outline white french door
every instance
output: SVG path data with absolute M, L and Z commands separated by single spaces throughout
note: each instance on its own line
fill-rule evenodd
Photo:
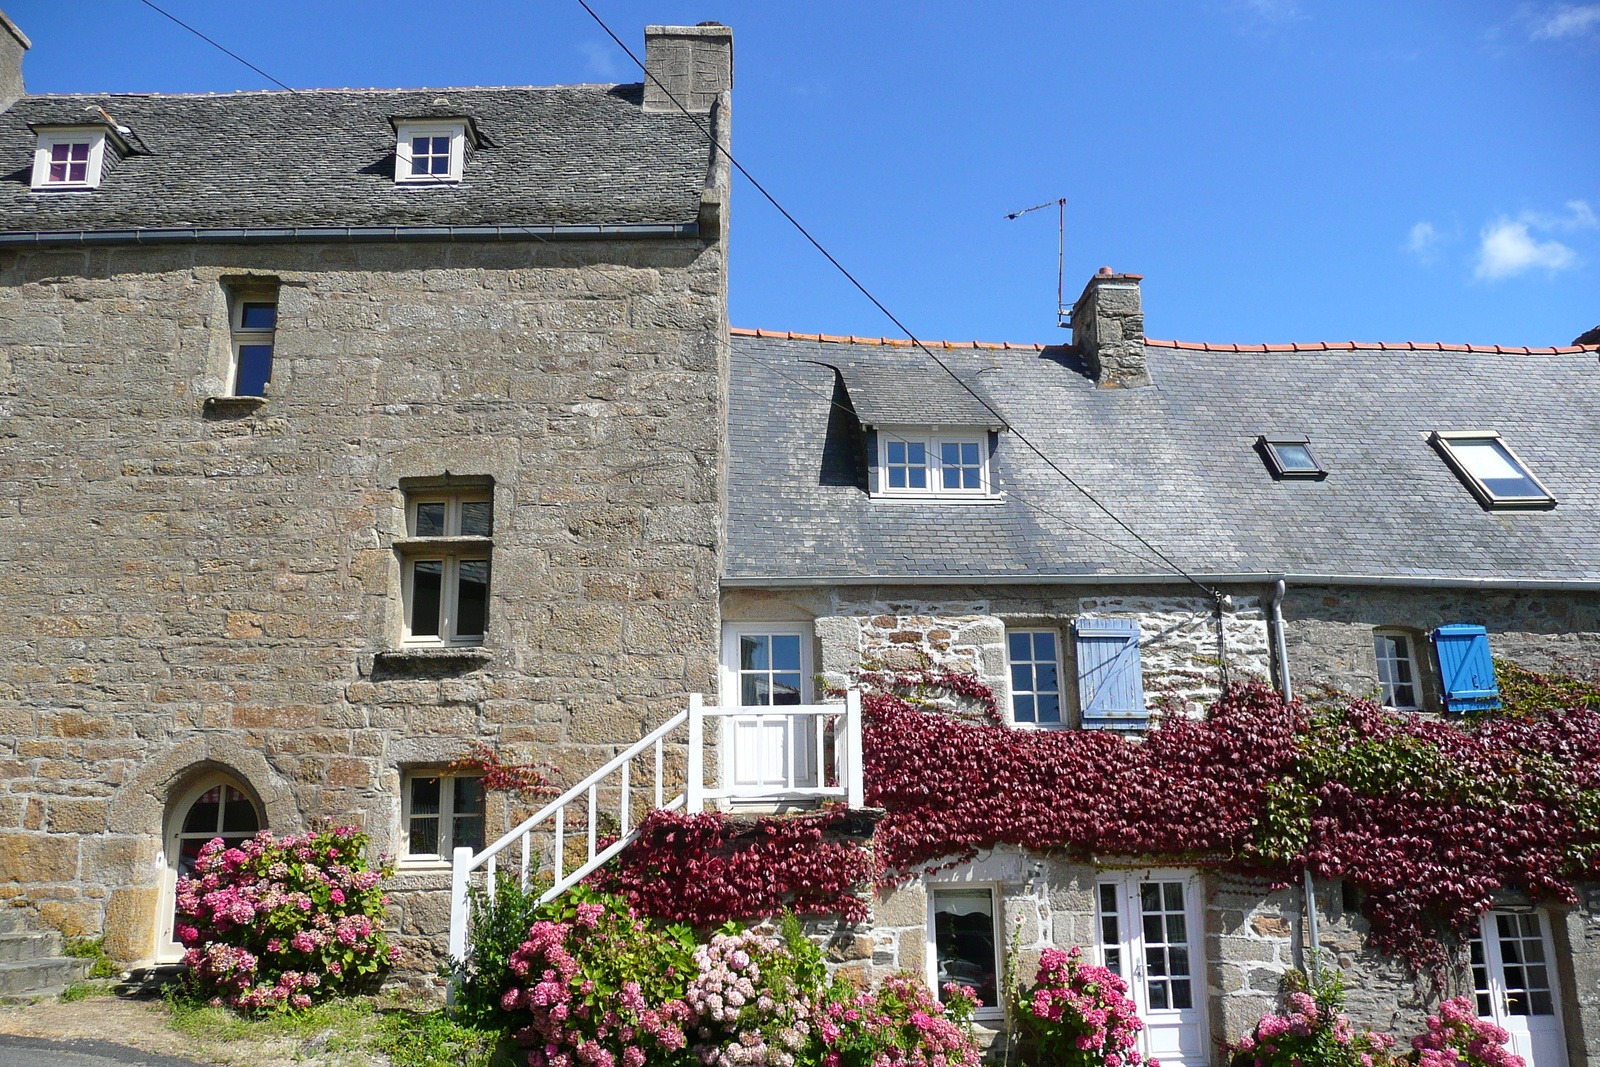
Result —
M 1140 1053 L 1178 1067 L 1201 1067 L 1210 1061 L 1203 966 L 1203 941 L 1197 877 L 1190 871 L 1146 871 L 1102 875 L 1097 884 L 1099 946 L 1103 965 L 1129 982 L 1130 995 L 1146 1025 L 1140 1036 Z
M 731 716 L 726 719 L 723 751 L 730 754 L 724 765 L 725 786 L 736 794 L 769 795 L 789 789 L 813 788 L 821 785 L 818 756 L 823 748 L 815 734 L 822 726 L 821 717 L 783 715 L 783 707 L 806 704 L 811 682 L 809 629 L 799 626 L 758 624 L 728 626 L 723 635 L 723 705 L 771 709 L 771 713 Z
M 1525 1059 L 1529 1067 L 1567 1067 L 1567 1054 L 1560 1012 L 1560 998 L 1547 919 L 1543 911 L 1520 912 L 1492 911 L 1481 917 L 1479 934 L 1470 942 L 1472 974 L 1479 1016 L 1507 1030 L 1511 1051 Z

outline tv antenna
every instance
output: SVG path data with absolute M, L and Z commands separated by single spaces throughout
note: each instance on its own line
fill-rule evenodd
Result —
M 1058 327 L 1070 328 L 1071 308 L 1064 304 L 1064 239 L 1066 198 L 1060 198 L 1053 201 L 1049 201 L 1005 215 L 1005 218 L 1014 220 L 1023 215 L 1055 205 L 1058 209 Z

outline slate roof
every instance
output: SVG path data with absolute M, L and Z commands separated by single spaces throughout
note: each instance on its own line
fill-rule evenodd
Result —
M 1146 347 L 1154 385 L 1145 388 L 1098 389 L 1078 356 L 1061 347 L 943 345 L 938 353 L 965 377 L 976 376 L 1001 412 L 1095 497 L 1187 570 L 1210 575 L 1265 574 L 1600 581 L 1600 361 L 1595 350 L 1424 350 L 1422 346 L 1239 351 L 1155 341 Z M 994 467 L 1005 499 L 999 504 L 873 500 L 865 492 L 860 425 L 838 406 L 846 391 L 832 367 L 859 363 L 914 393 L 945 374 L 916 348 L 748 334 L 733 336 L 730 430 L 729 543 L 725 581 L 761 585 L 764 579 L 1028 579 L 1064 575 L 1152 576 L 1172 571 L 1008 434 L 1001 434 Z M 1559 499 L 1548 511 L 1486 512 L 1425 439 L 1432 430 L 1497 430 Z M 1330 475 L 1323 481 L 1274 481 L 1252 445 L 1258 434 L 1304 433 Z
M 935 376 L 919 375 L 909 379 L 896 368 L 880 366 L 869 358 L 865 361 L 835 360 L 855 413 L 862 423 L 869 426 L 932 425 L 998 428 L 1003 422 L 998 408 L 986 394 L 981 371 L 962 385 L 945 373 Z
M 23 97 L 0 115 L 0 231 L 64 231 L 186 227 L 577 225 L 686 223 L 695 221 L 710 154 L 705 135 L 681 113 L 643 113 L 639 85 L 563 87 L 249 92 L 219 95 L 47 95 Z M 102 123 L 101 108 L 149 151 L 117 161 L 93 192 L 34 193 L 29 188 L 35 137 L 28 125 Z M 399 187 L 393 182 L 395 133 L 389 118 L 447 113 L 471 117 L 487 143 L 470 152 L 462 181 L 455 187 Z

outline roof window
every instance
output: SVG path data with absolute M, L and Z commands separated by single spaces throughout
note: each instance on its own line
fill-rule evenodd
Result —
M 438 186 L 460 183 L 462 178 L 468 143 L 466 120 L 443 120 L 409 121 L 395 120 L 397 135 L 395 180 L 397 184 Z
M 875 496 L 914 497 L 918 498 L 945 497 L 989 498 L 995 496 L 990 473 L 990 435 L 981 429 L 901 426 L 877 428 L 873 459 Z
M 34 159 L 31 185 L 34 190 L 90 190 L 98 187 L 105 165 L 107 130 L 102 127 L 53 127 L 39 129 Z
M 1304 436 L 1264 435 L 1257 438 L 1256 446 L 1275 479 L 1324 479 L 1327 474 L 1311 451 L 1308 439 Z
M 1555 507 L 1557 501 L 1495 431 L 1435 432 L 1428 438 L 1486 509 Z

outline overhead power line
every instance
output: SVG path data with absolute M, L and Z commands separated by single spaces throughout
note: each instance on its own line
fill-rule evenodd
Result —
M 855 288 L 922 352 L 946 373 L 1002 424 L 1009 424 L 994 407 L 919 339 L 797 219 L 725 148 L 719 144 L 710 128 L 686 108 L 594 10 L 586 0 L 576 1 L 628 57 L 706 137 L 714 152 L 720 152 L 739 173 Z M 1117 515 L 1067 472 L 1020 430 L 1011 425 L 1011 433 L 1062 479 L 1172 570 L 1219 602 L 1221 591 L 1207 586 Z
M 281 88 L 292 92 L 296 91 L 289 86 L 193 27 L 158 6 L 150 0 L 139 0 L 145 5 L 229 56 Z

